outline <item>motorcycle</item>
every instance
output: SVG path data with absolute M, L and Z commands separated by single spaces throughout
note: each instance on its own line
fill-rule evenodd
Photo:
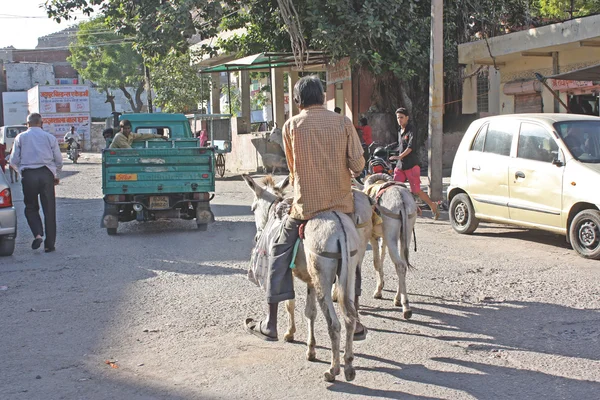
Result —
M 77 161 L 79 157 L 79 145 L 76 143 L 71 143 L 67 151 L 68 158 L 75 164 L 77 164 Z

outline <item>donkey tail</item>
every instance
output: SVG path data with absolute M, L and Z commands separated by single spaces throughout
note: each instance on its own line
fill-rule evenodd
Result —
M 357 235 L 352 233 L 354 228 L 350 219 L 342 217 L 336 212 L 334 213 L 341 225 L 343 236 L 342 240 L 338 241 L 341 254 L 341 265 L 339 270 L 338 301 L 345 320 L 348 324 L 357 321 L 358 315 L 355 305 L 355 294 L 356 272 L 357 265 L 352 264 L 351 245 L 355 246 L 358 244 Z
M 405 259 L 407 264 L 407 268 L 413 268 L 409 260 L 409 250 L 411 238 L 411 233 L 409 229 L 408 218 L 409 209 L 408 204 L 415 201 L 411 194 L 404 190 L 402 192 L 403 206 L 401 210 L 401 229 L 400 236 L 401 248 L 404 254 Z

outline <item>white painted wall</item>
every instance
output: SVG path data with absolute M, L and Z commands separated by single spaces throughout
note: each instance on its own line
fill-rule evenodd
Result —
M 4 125 L 19 125 L 25 123 L 28 113 L 28 103 L 27 92 L 2 92 L 3 110 L 3 117 Z
M 15 63 L 7 63 L 3 65 L 6 72 L 7 91 L 26 91 L 37 85 L 53 84 L 55 82 L 54 67 L 50 64 L 44 63 L 22 62 Z

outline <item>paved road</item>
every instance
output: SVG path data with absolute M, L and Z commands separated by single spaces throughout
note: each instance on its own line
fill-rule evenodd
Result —
M 66 176 L 57 188 L 59 224 L 57 252 L 49 254 L 31 251 L 19 185 L 13 186 L 19 215 L 19 234 L 14 257 L 0 259 L 0 300 L 0 399 L 182 399 L 355 398 L 426 399 L 597 399 L 600 387 L 600 262 L 581 259 L 556 235 L 492 225 L 483 226 L 472 237 L 454 234 L 444 214 L 439 222 L 425 217 L 417 221 L 418 252 L 410 254 L 416 269 L 409 274 L 408 285 L 414 315 L 411 321 L 402 320 L 400 311 L 392 303 L 396 281 L 391 263 L 386 263 L 387 282 L 383 301 L 369 298 L 375 286 L 370 250 L 363 268 L 365 294 L 361 319 L 371 330 L 366 342 L 355 344 L 357 376 L 354 382 L 325 383 L 321 378 L 329 359 L 329 341 L 321 314 L 317 321 L 318 363 L 304 360 L 306 325 L 299 317 L 297 343 L 264 343 L 242 331 L 242 319 L 264 313 L 263 293 L 244 277 L 255 227 L 250 210 L 251 194 L 240 179 L 219 180 L 213 207 L 218 219 L 206 232 L 196 231 L 194 222 L 184 221 L 123 224 L 117 236 L 110 237 L 98 227 L 102 210 L 99 157 L 85 154 L 78 165 L 66 164 Z M 297 315 L 302 316 L 305 289 L 298 285 Z

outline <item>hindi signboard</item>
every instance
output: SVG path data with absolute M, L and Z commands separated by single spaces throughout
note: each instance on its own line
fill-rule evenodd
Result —
M 38 85 L 28 91 L 29 112 L 37 112 L 43 115 L 51 114 L 78 113 L 86 113 L 90 112 L 90 104 L 89 87 L 85 85 L 65 85 L 43 86 Z
M 70 131 L 71 127 L 75 127 L 75 130 L 86 143 L 90 143 L 91 118 L 89 113 L 67 113 L 63 114 L 51 114 L 43 115 L 43 129 L 56 137 L 59 143 L 63 143 L 65 134 Z

